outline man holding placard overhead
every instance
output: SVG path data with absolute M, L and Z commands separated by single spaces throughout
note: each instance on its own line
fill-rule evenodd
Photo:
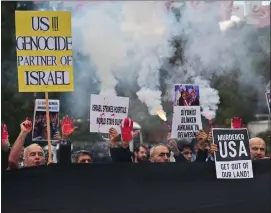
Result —
M 49 92 L 70 92 L 74 91 L 73 71 L 72 44 L 71 12 L 67 11 L 15 11 L 16 41 L 16 45 L 18 73 L 18 86 L 19 92 L 45 92 L 46 108 L 46 125 L 48 137 L 48 150 L 49 162 L 52 162 L 51 155 L 51 134 L 49 110 Z

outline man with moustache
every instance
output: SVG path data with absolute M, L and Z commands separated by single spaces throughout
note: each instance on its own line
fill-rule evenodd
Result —
M 138 148 L 137 146 L 134 152 L 134 156 L 133 161 L 135 163 L 141 163 L 148 162 L 147 159 L 148 161 L 147 156 L 147 147 L 143 145 L 139 145 Z
M 264 159 L 268 159 L 270 157 L 266 157 L 266 146 L 265 142 L 262 138 L 256 137 L 255 138 L 251 138 L 249 141 L 250 149 L 251 159 L 254 160 Z
M 151 148 L 150 153 L 150 162 L 153 163 L 165 163 L 169 162 L 170 157 L 170 153 L 169 149 L 166 145 L 162 144 L 159 144 Z

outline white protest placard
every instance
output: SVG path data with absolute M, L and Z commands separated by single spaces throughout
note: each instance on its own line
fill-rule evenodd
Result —
M 32 140 L 35 141 L 47 141 L 47 131 L 46 124 L 47 126 L 46 119 L 46 103 L 45 99 L 36 99 L 35 102 L 34 116 L 33 123 Z M 51 129 L 51 140 L 54 140 L 54 137 L 59 128 L 59 116 L 60 104 L 59 100 L 48 100 L 49 108 L 49 113 Z
M 90 132 L 103 133 L 108 133 L 110 128 L 115 128 L 120 134 L 120 125 L 123 119 L 127 117 L 128 115 L 129 102 L 129 98 L 125 97 L 111 96 L 105 96 L 93 94 L 91 94 L 90 103 Z
M 202 129 L 202 124 L 201 117 L 200 106 L 174 106 L 173 109 L 172 130 L 171 134 L 173 138 L 182 139 L 187 138 L 185 139 L 195 138 L 195 133 Z
M 242 128 L 240 129 L 232 129 L 212 128 L 213 139 L 213 143 L 217 145 L 218 150 L 215 154 L 216 175 L 218 179 L 236 179 L 253 178 L 253 172 L 251 159 L 250 155 L 249 140 L 247 129 Z

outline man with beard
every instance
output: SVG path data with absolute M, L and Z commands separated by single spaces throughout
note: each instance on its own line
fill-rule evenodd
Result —
M 139 145 L 138 148 L 137 146 L 134 152 L 134 161 L 132 162 L 137 163 L 142 163 L 147 162 L 147 147 L 143 145 Z
M 270 157 L 266 157 L 266 145 L 264 140 L 258 137 L 254 137 L 256 138 L 252 138 L 249 140 L 250 150 L 251 158 L 252 160 L 265 159 Z

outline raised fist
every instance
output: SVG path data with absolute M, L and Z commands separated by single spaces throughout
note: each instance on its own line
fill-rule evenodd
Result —
M 27 134 L 31 132 L 32 128 L 32 123 L 28 118 L 28 116 L 25 121 L 21 123 L 20 128 L 21 126 L 21 130 L 23 133 L 27 133 Z
M 242 124 L 242 118 L 237 117 L 233 117 L 231 120 L 231 128 L 235 129 L 236 128 L 241 128 Z
M 110 141 L 115 142 L 117 141 L 117 138 L 119 134 L 118 133 L 116 129 L 114 128 L 110 128 L 109 131 L 109 137 Z

